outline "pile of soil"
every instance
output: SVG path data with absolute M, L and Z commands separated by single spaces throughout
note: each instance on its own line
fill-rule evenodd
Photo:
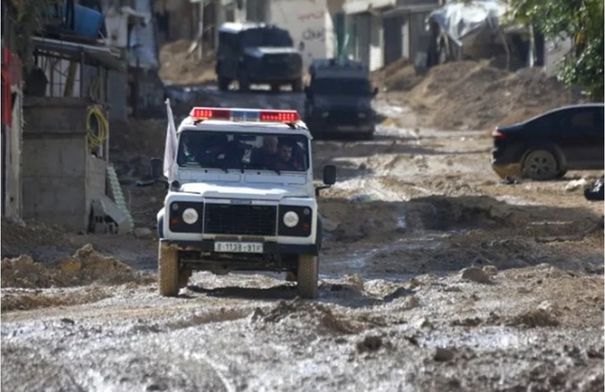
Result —
M 385 85 L 391 96 L 400 99 L 417 111 L 427 126 L 443 129 L 489 129 L 496 125 L 509 124 L 523 120 L 553 108 L 577 102 L 578 98 L 574 93 L 555 78 L 549 77 L 539 68 L 523 68 L 516 72 L 511 72 L 490 66 L 489 61 L 459 61 L 432 67 L 419 81 L 420 76 L 415 74 L 412 67 L 408 64 L 395 69 L 386 70 Z
M 36 262 L 29 255 L 24 255 L 10 259 L 6 258 L 1 261 L 1 287 L 38 288 L 81 286 L 95 283 L 111 285 L 132 282 L 148 282 L 149 278 L 142 275 L 120 261 L 112 257 L 105 256 L 94 250 L 92 244 L 87 244 L 70 256 L 52 264 L 44 264 Z
M 165 43 L 160 50 L 160 63 L 161 63 L 159 75 L 163 82 L 168 85 L 173 84 L 186 85 L 212 83 L 216 81 L 216 77 L 214 67 L 214 56 L 207 56 L 205 59 L 197 60 L 194 53 L 189 54 L 189 49 L 192 45 L 192 41 L 186 40 L 177 40 L 177 41 Z
M 371 73 L 371 78 L 374 84 L 380 87 L 381 90 L 386 91 L 409 91 L 422 81 L 424 75 L 417 73 L 414 66 L 408 59 L 403 58 L 397 60 L 381 69 Z

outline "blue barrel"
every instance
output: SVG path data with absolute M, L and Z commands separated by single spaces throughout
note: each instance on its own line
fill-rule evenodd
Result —
M 82 6 L 76 4 L 74 7 L 74 30 L 76 34 L 90 38 L 97 38 L 98 34 L 103 22 L 103 15 L 94 9 Z

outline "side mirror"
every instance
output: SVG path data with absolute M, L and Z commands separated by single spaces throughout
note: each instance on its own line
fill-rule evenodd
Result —
M 372 96 L 376 96 L 378 93 L 379 92 L 378 87 L 374 87 L 374 89 L 372 91 Z
M 333 165 L 326 165 L 323 169 L 323 180 L 324 184 L 329 185 L 333 185 L 336 181 L 336 167 Z
M 162 178 L 163 160 L 159 158 L 153 158 L 150 160 L 151 172 L 151 176 L 153 180 L 159 180 Z

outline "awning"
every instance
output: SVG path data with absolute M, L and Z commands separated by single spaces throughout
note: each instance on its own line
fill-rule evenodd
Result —
M 369 12 L 373 10 L 378 10 L 382 8 L 395 6 L 397 0 L 349 0 L 343 5 L 343 9 L 346 14 L 355 14 L 360 13 Z
M 87 64 L 97 66 L 101 66 L 123 72 L 126 68 L 124 63 L 120 58 L 119 54 L 113 51 L 109 48 L 105 46 L 96 46 L 78 43 L 69 41 L 52 39 L 40 37 L 33 37 L 32 41 L 34 45 L 34 50 L 41 54 L 46 54 L 71 60 L 82 61 Z

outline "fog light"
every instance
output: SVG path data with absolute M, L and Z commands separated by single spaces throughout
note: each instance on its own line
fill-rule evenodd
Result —
M 359 112 L 358 115 L 359 118 L 365 118 L 367 117 L 366 113 L 362 112 Z
M 299 217 L 297 213 L 293 211 L 289 211 L 285 213 L 283 217 L 283 221 L 284 225 L 290 228 L 291 228 L 295 227 L 298 223 L 299 221 Z
M 329 112 L 322 112 L 321 115 L 322 118 L 327 118 L 329 116 Z
M 197 211 L 193 208 L 188 208 L 183 211 L 182 218 L 185 223 L 189 224 L 193 224 L 198 221 L 199 216 Z

